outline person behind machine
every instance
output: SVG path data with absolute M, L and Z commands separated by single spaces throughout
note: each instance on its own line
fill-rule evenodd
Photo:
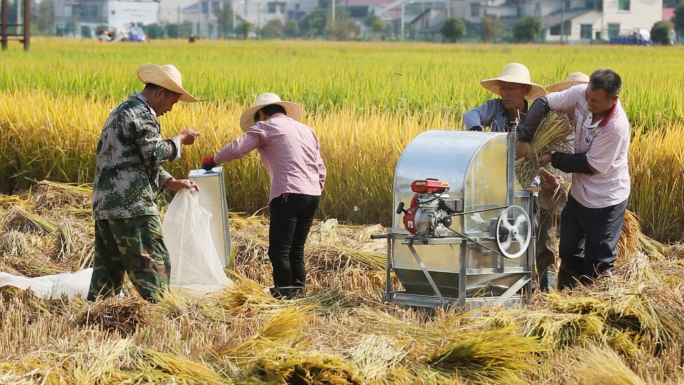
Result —
M 497 78 L 482 80 L 480 83 L 482 87 L 500 96 L 500 98 L 490 99 L 482 105 L 473 108 L 463 114 L 463 121 L 467 129 L 473 131 L 482 131 L 484 127 L 488 127 L 491 132 L 515 132 L 515 127 L 527 111 L 528 107 L 527 100 L 533 100 L 546 94 L 543 87 L 531 81 L 529 70 L 522 63 L 508 63 Z
M 537 235 L 536 266 L 539 282 L 539 287 L 542 292 L 557 288 L 556 281 L 556 269 L 557 229 L 560 222 L 560 213 L 565 201 L 558 202 L 557 193 L 559 185 L 564 180 L 570 183 L 571 175 L 556 169 L 541 168 L 541 176 L 542 182 L 538 200 L 538 215 L 539 231 Z M 589 82 L 589 76 L 581 72 L 573 72 L 568 75 L 564 81 L 557 83 L 546 88 L 547 92 L 559 92 L 580 84 L 585 84 Z M 572 126 L 574 127 L 574 111 L 564 111 L 568 117 Z M 570 136 L 569 140 L 574 139 Z
M 567 202 L 561 214 L 561 236 L 559 250 L 561 262 L 558 274 L 558 289 L 573 288 L 579 283 L 586 284 L 598 277 L 615 274 L 616 246 L 621 233 L 624 216 L 631 187 L 628 166 L 628 154 L 630 141 L 629 122 L 618 96 L 622 85 L 620 75 L 604 67 L 593 72 L 588 85 L 580 84 L 563 91 L 551 94 L 536 100 L 526 118 L 519 126 L 516 157 L 532 158 L 530 143 L 543 117 L 550 111 L 573 111 L 575 126 L 575 154 L 554 153 L 541 155 L 538 160 L 541 167 L 549 163 L 559 170 L 572 173 L 572 185 Z
M 318 139 L 312 128 L 301 123 L 302 108 L 295 103 L 282 101 L 279 96 L 273 93 L 266 93 L 258 96 L 254 106 L 243 112 L 240 121 L 240 125 L 245 134 L 224 147 L 216 155 L 204 158 L 203 169 L 210 170 L 218 164 L 241 158 L 256 148 L 260 152 L 262 161 L 270 176 L 271 183 L 269 208 L 270 212 L 269 245 L 268 255 L 272 264 L 274 285 L 272 295 L 277 298 L 292 298 L 303 292 L 306 281 L 306 274 L 304 258 L 304 246 L 318 206 L 324 185 L 327 171 L 320 154 L 320 147 Z

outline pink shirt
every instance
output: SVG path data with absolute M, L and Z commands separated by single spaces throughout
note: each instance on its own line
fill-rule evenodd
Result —
M 575 153 L 586 153 L 588 164 L 596 170 L 595 174 L 573 173 L 571 195 L 582 205 L 589 208 L 603 208 L 621 203 L 629 197 L 630 191 L 630 177 L 628 167 L 628 154 L 630 142 L 629 121 L 619 99 L 611 112 L 603 120 L 592 124 L 593 117 L 588 108 L 586 97 L 587 84 L 573 86 L 567 90 L 546 95 L 551 110 L 574 111 L 575 137 Z
M 240 158 L 244 156 L 256 148 L 260 153 L 262 161 L 270 176 L 271 185 L 269 201 L 285 193 L 293 193 L 320 196 L 324 186 L 327 171 L 320 155 L 320 147 L 317 136 L 311 128 L 281 113 L 276 113 L 267 120 L 258 122 L 243 135 L 221 149 L 214 157 L 214 162 L 218 164 Z

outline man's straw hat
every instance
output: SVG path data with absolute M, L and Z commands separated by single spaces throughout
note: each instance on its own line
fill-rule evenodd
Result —
M 531 86 L 530 92 L 526 95 L 526 99 L 533 100 L 546 94 L 546 92 L 543 87 L 535 83 L 532 83 L 529 71 L 523 64 L 517 63 L 508 63 L 503 69 L 499 77 L 491 79 L 482 80 L 481 85 L 485 88 L 496 94 L 500 95 L 499 90 L 499 81 L 522 84 Z
M 580 84 L 584 84 L 589 83 L 590 79 L 589 75 L 587 75 L 581 72 L 573 72 L 568 75 L 564 81 L 550 86 L 546 88 L 547 91 L 552 92 L 556 92 L 565 90 L 573 86 Z
M 240 127 L 245 132 L 251 128 L 256 123 L 254 117 L 257 111 L 269 105 L 279 105 L 283 107 L 287 116 L 297 121 L 300 121 L 302 114 L 302 109 L 298 104 L 287 101 L 282 101 L 278 95 L 274 93 L 265 93 L 258 96 L 255 101 L 253 106 L 243 112 L 240 119 Z
M 187 102 L 197 102 L 198 100 L 182 88 L 182 75 L 174 65 L 168 64 L 161 66 L 162 67 L 152 63 L 139 66 L 136 71 L 139 80 L 145 84 L 151 83 L 173 92 L 181 94 L 180 101 Z

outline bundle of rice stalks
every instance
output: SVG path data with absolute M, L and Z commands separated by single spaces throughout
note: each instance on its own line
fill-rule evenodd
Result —
M 515 163 L 516 174 L 521 185 L 525 188 L 532 186 L 533 182 L 539 171 L 540 167 L 537 159 L 543 154 L 547 152 L 556 151 L 570 153 L 574 153 L 574 144 L 568 143 L 567 138 L 573 133 L 573 129 L 570 124 L 567 115 L 561 112 L 551 111 L 544 118 L 540 124 L 534 137 L 530 143 L 532 151 L 532 156 L 530 160 L 523 158 L 517 159 Z
M 83 310 L 75 317 L 74 324 L 82 326 L 85 325 L 96 325 L 107 331 L 117 331 L 124 335 L 130 335 L 140 326 L 150 325 L 152 317 L 152 313 L 150 305 L 145 301 L 138 297 L 126 297 L 121 299 L 115 298 L 109 298 L 102 300 L 98 300 Z
M 622 232 L 617 245 L 617 254 L 619 259 L 632 258 L 641 252 L 654 259 L 664 259 L 668 247 L 642 233 L 638 218 L 634 212 L 626 210 L 623 223 Z
M 15 230 L 11 230 L 0 235 L 0 254 L 9 257 L 20 257 L 24 255 L 29 250 L 28 239 L 25 233 Z
M 92 204 L 91 200 L 92 194 L 92 187 L 85 185 L 81 185 L 53 182 L 44 180 L 37 183 L 36 188 L 36 192 L 30 196 L 35 205 L 36 209 L 41 210 L 52 210 L 59 207 L 70 206 L 79 209 L 86 209 L 90 212 Z
M 311 385 L 318 384 L 341 385 L 359 385 L 367 383 L 358 374 L 358 369 L 351 363 L 339 357 L 319 352 L 303 352 L 292 349 L 286 349 L 285 352 L 270 352 L 265 356 L 259 357 L 248 373 L 248 377 L 256 377 L 261 381 L 268 383 L 284 383 L 294 385 Z
M 192 384 L 233 384 L 230 379 L 219 377 L 210 367 L 203 363 L 195 361 L 173 354 L 163 352 L 148 350 L 144 350 L 140 352 L 136 352 L 134 359 L 136 366 L 140 374 L 137 375 L 138 379 L 145 379 L 151 383 L 179 383 L 191 385 Z
M 258 352 L 268 349 L 274 346 L 282 346 L 288 344 L 303 332 L 303 328 L 312 316 L 311 312 L 313 308 L 310 306 L 292 307 L 286 308 L 274 316 L 255 334 L 251 336 L 241 343 L 235 346 L 220 346 L 214 350 L 215 356 L 228 358 L 240 362 L 246 360 L 252 360 Z
M 520 314 L 522 327 L 526 336 L 534 336 L 539 337 L 544 346 L 548 347 L 555 350 L 559 350 L 578 345 L 584 343 L 589 340 L 601 341 L 605 325 L 603 318 L 594 313 L 586 314 L 564 314 L 545 312 L 526 312 Z
M 577 351 L 578 363 L 573 366 L 574 375 L 581 385 L 646 385 L 646 383 L 633 372 L 613 350 L 606 348 L 601 348 L 595 345 Z
M 45 219 L 36 214 L 32 213 L 17 205 L 12 205 L 3 219 L 3 225 L 6 230 L 14 229 L 26 232 L 34 232 L 47 234 L 51 234 L 58 229 L 58 224 L 53 221 Z
M 526 384 L 525 375 L 534 368 L 534 355 L 545 350 L 536 337 L 528 337 L 520 336 L 515 328 L 506 328 L 492 331 L 482 330 L 451 335 L 456 341 L 432 354 L 427 360 L 427 364 L 446 375 L 458 375 L 469 383 L 480 384 L 498 383 L 515 384 Z
M 360 370 L 360 375 L 367 383 L 377 383 L 388 382 L 390 373 L 392 373 L 395 368 L 399 368 L 410 350 L 405 343 L 389 338 L 380 334 L 366 334 L 360 340 L 357 345 L 350 354 L 352 360 Z M 404 373 L 403 381 L 395 377 L 400 373 L 394 372 L 394 378 L 392 379 L 394 383 L 409 383 L 408 372 Z

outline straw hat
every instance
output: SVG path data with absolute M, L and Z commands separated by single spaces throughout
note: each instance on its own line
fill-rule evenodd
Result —
M 261 109 L 269 105 L 279 105 L 283 107 L 287 116 L 297 121 L 300 121 L 302 114 L 302 108 L 295 103 L 287 101 L 282 101 L 278 95 L 274 93 L 263 93 L 256 98 L 254 105 L 243 112 L 240 118 L 240 127 L 245 132 L 251 128 L 256 122 L 254 118 L 255 113 Z
M 151 83 L 173 92 L 181 94 L 180 101 L 187 102 L 197 102 L 198 100 L 182 88 L 182 75 L 174 65 L 168 64 L 161 66 L 161 67 L 155 64 L 143 64 L 137 68 L 136 72 L 139 80 L 145 84 Z
M 589 83 L 591 77 L 581 72 L 573 72 L 568 75 L 564 81 L 550 86 L 546 88 L 547 91 L 552 92 L 556 92 L 565 90 L 573 86 L 580 84 L 584 84 Z
M 530 92 L 526 95 L 526 99 L 532 100 L 547 94 L 543 87 L 535 83 L 532 83 L 529 71 L 523 64 L 517 63 L 508 63 L 503 69 L 499 77 L 491 79 L 482 80 L 481 85 L 492 92 L 500 95 L 499 90 L 499 81 L 522 84 L 531 86 Z

